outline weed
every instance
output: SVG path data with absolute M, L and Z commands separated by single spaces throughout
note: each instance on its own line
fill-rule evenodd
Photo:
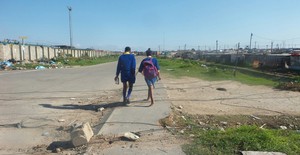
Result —
M 194 133 L 196 136 L 192 144 L 188 144 L 183 147 L 184 152 L 187 154 L 237 154 L 241 151 L 262 151 L 283 152 L 289 154 L 300 154 L 300 143 L 298 139 L 300 138 L 300 134 L 295 131 L 282 130 L 266 129 L 262 129 L 256 126 L 242 126 L 237 128 L 229 128 L 224 131 L 218 130 L 211 130 L 207 131 L 203 130 L 198 130 Z
M 198 115 L 196 116 L 187 114 L 177 110 L 173 109 L 173 112 L 167 117 L 159 121 L 161 124 L 174 134 L 180 134 L 185 137 L 191 139 L 191 143 L 186 144 L 182 147 L 184 152 L 188 155 L 209 154 L 240 154 L 239 151 L 258 151 L 281 152 L 291 155 L 295 155 L 300 153 L 300 136 L 298 128 L 290 128 L 287 130 L 278 130 L 278 125 L 274 126 L 271 124 L 293 124 L 294 121 L 299 119 L 299 117 L 285 116 L 259 116 L 262 120 L 255 120 L 251 117 L 243 115 L 233 116 L 224 115 L 226 116 Z M 225 120 L 227 125 L 222 124 Z M 261 128 L 260 126 L 264 126 L 266 128 Z

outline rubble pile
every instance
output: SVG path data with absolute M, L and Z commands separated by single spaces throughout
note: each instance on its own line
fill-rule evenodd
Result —
M 279 84 L 280 85 L 276 88 L 283 90 L 297 91 L 300 92 L 300 82 L 285 82 L 287 83 L 283 83 Z

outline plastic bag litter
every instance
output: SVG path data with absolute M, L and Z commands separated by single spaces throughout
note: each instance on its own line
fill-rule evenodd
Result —
M 52 65 L 55 65 L 57 63 L 53 61 L 50 61 L 51 66 Z
M 35 66 L 37 67 L 34 69 L 39 70 L 47 69 L 43 66 Z
M 13 67 L 13 63 L 9 61 L 2 61 L 4 62 L 0 62 L 0 67 L 1 69 L 12 68 Z
M 4 63 L 7 67 L 11 67 L 13 64 L 11 62 L 7 61 L 4 62 Z
M 130 140 L 134 141 L 140 138 L 139 136 L 131 132 L 126 132 L 125 134 L 124 132 L 124 137 Z

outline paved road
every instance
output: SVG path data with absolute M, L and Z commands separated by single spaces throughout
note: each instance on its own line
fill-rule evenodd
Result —
M 115 90 L 119 89 L 119 86 L 115 85 L 113 79 L 115 71 L 116 62 L 113 62 L 94 66 L 73 68 L 39 70 L 21 71 L 0 72 L 0 146 L 2 146 L 21 148 L 38 144 L 42 142 L 46 138 L 41 136 L 43 133 L 47 132 L 47 128 L 37 128 L 37 126 L 51 125 L 54 122 L 50 120 L 56 120 L 68 113 L 74 113 L 74 111 L 70 111 L 47 108 L 40 106 L 46 104 L 56 105 L 71 104 L 71 98 L 85 98 L 100 94 L 101 92 L 109 90 Z M 27 128 L 20 129 L 12 127 L 14 125 L 23 121 L 23 122 L 27 123 Z

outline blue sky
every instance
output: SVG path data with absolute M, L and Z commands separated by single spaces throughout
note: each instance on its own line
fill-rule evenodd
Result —
M 69 45 L 69 28 L 68 11 L 67 6 L 73 7 L 72 15 L 73 45 L 79 48 L 91 48 L 109 50 L 123 50 L 125 46 L 130 46 L 134 50 L 144 51 L 149 47 L 155 50 L 160 46 L 161 49 L 172 50 L 183 49 L 185 44 L 187 49 L 196 48 L 205 49 L 214 49 L 216 40 L 218 40 L 220 48 L 234 48 L 239 41 L 242 47 L 249 45 L 251 31 L 253 35 L 252 47 L 257 46 L 255 47 L 264 48 L 274 42 L 274 46 L 287 47 L 300 47 L 300 0 L 0 0 L 1 7 L 0 12 L 0 40 L 7 39 L 17 39 L 21 36 L 28 36 L 27 42 L 33 43 L 56 44 L 65 44 Z

